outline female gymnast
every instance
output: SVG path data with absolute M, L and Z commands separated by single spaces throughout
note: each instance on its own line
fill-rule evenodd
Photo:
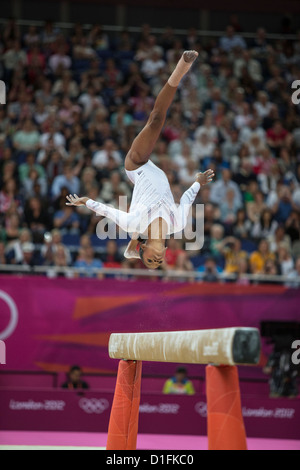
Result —
M 183 77 L 189 70 L 198 55 L 197 51 L 185 51 L 165 85 L 157 97 L 153 109 L 145 126 L 134 140 L 125 160 L 125 170 L 128 177 L 134 186 L 130 208 L 128 213 L 94 201 L 86 197 L 79 197 L 75 194 L 67 196 L 67 205 L 77 206 L 84 205 L 98 214 L 112 220 L 125 231 L 131 234 L 131 240 L 124 254 L 125 258 L 140 258 L 148 269 L 155 269 L 162 265 L 166 249 L 165 242 L 168 235 L 179 232 L 185 228 L 190 208 L 194 201 L 201 185 L 205 185 L 213 180 L 214 174 L 212 170 L 197 174 L 195 183 L 181 196 L 179 207 L 175 203 L 166 174 L 153 163 L 149 158 L 165 122 L 166 116 L 180 82 Z M 140 247 L 138 252 L 138 243 Z

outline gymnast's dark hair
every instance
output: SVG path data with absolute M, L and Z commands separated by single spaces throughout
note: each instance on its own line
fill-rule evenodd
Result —
M 139 254 L 140 258 L 144 265 L 145 265 L 144 258 L 143 260 L 144 252 L 141 246 L 142 244 L 145 240 L 140 236 L 136 239 L 139 241 L 140 245 L 139 250 Z

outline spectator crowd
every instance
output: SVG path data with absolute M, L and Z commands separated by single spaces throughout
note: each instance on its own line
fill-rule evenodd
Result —
M 109 240 L 99 233 L 99 218 L 84 207 L 74 208 L 65 205 L 66 194 L 75 193 L 119 208 L 119 197 L 126 196 L 129 205 L 132 188 L 123 170 L 125 156 L 134 138 L 146 123 L 155 99 L 185 49 L 197 49 L 199 57 L 189 73 L 181 82 L 176 98 L 170 109 L 165 126 L 150 158 L 167 174 L 176 203 L 195 179 L 196 172 L 213 168 L 217 179 L 199 192 L 196 203 L 204 205 L 204 244 L 201 250 L 185 251 L 185 241 L 172 238 L 168 242 L 164 270 L 199 270 L 199 278 L 214 282 L 223 273 L 234 275 L 241 283 L 243 274 L 281 274 L 291 279 L 300 276 L 300 106 L 292 102 L 292 83 L 300 78 L 300 34 L 296 40 L 286 39 L 283 32 L 280 40 L 269 40 L 265 29 L 260 27 L 253 38 L 245 41 L 236 25 L 228 24 L 221 38 L 200 38 L 193 27 L 183 36 L 176 36 L 169 26 L 161 35 L 153 34 L 150 25 L 142 25 L 139 34 L 132 35 L 127 30 L 109 35 L 97 23 L 88 30 L 77 24 L 67 33 L 48 20 L 42 28 L 31 26 L 21 29 L 13 19 L 4 24 L 0 36 L 0 79 L 6 83 L 6 104 L 0 106 L 0 265 L 47 266 L 54 277 L 60 268 L 73 267 L 82 268 L 81 275 L 96 275 L 94 270 L 103 267 L 144 268 L 138 260 L 128 261 L 122 256 L 127 240 Z M 194 209 L 194 224 L 197 228 L 197 213 Z

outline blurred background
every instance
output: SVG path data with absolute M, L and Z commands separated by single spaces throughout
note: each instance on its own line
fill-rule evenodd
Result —
M 252 1 L 250 6 L 234 0 L 229 2 L 185 0 L 184 7 L 177 1 L 109 1 L 1 1 L 0 29 L 0 78 L 5 86 L 5 99 L 0 106 L 0 336 L 6 347 L 6 364 L 0 365 L 0 444 L 56 444 L 45 432 L 99 433 L 104 444 L 115 380 L 117 364 L 106 356 L 110 332 L 170 330 L 247 326 L 260 327 L 264 346 L 259 367 L 239 368 L 245 421 L 252 448 L 299 445 L 299 356 L 295 342 L 299 338 L 300 264 L 300 108 L 297 90 L 300 77 L 300 6 L 298 1 Z M 157 95 L 185 49 L 197 49 L 199 58 L 181 83 L 160 138 L 150 158 L 166 172 L 176 203 L 195 179 L 195 173 L 213 167 L 217 180 L 200 191 L 195 203 L 204 207 L 199 213 L 193 206 L 193 228 L 204 233 L 203 248 L 185 251 L 186 238 L 167 240 L 166 262 L 153 274 L 138 260 L 125 260 L 123 254 L 129 239 L 113 227 L 117 239 L 111 239 L 90 210 L 65 206 L 65 195 L 75 193 L 118 207 L 121 195 L 130 202 L 132 187 L 123 171 L 124 159 L 133 139 L 145 125 Z M 140 430 L 142 435 L 175 435 L 206 436 L 204 367 L 148 363 L 144 367 Z M 150 437 L 139 445 L 150 446 Z M 188 240 L 196 234 L 184 234 Z

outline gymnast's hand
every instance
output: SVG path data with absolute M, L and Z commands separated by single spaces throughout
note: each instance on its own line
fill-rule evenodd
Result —
M 86 203 L 88 199 L 87 197 L 79 197 L 75 194 L 74 196 L 70 194 L 71 195 L 67 196 L 66 197 L 69 202 L 66 203 L 66 205 L 71 206 L 81 206 L 86 205 Z
M 196 176 L 196 181 L 200 183 L 201 186 L 210 183 L 215 175 L 213 170 L 209 169 L 203 173 L 198 173 Z

